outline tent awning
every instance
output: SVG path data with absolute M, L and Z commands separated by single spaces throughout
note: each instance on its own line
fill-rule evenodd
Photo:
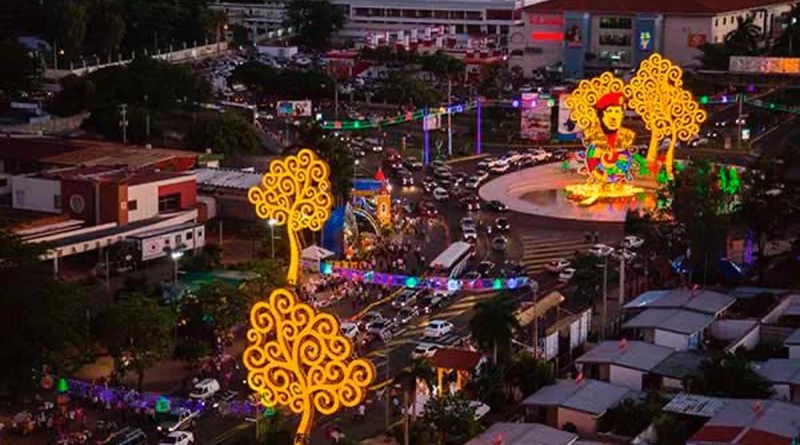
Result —
M 313 245 L 308 247 L 301 252 L 301 260 L 310 261 L 320 261 L 334 256 L 334 253 L 328 250 L 323 248 L 316 245 Z
M 536 319 L 542 317 L 546 312 L 555 307 L 565 300 L 565 297 L 560 293 L 554 290 L 544 297 L 539 299 L 533 304 L 527 308 L 517 313 L 516 317 L 521 327 L 524 327 L 528 325 Z

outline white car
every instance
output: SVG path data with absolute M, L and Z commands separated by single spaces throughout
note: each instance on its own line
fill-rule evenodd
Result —
M 558 273 L 562 272 L 566 268 L 567 268 L 571 265 L 570 261 L 563 258 L 561 258 L 552 261 L 546 265 L 546 271 L 553 273 Z
M 576 271 L 576 269 L 571 267 L 567 267 L 560 272 L 558 277 L 558 281 L 564 283 L 569 282 L 573 277 Z
M 634 236 L 626 236 L 623 240 L 622 244 L 623 248 L 628 249 L 635 249 L 640 247 L 644 244 L 644 240 L 638 237 Z
M 462 239 L 465 241 L 469 242 L 473 242 L 477 241 L 477 232 L 474 227 L 470 228 L 469 227 L 465 228 L 462 228 Z
M 476 225 L 474 220 L 469 216 L 465 216 L 460 220 L 460 224 L 462 229 L 463 230 L 461 231 L 470 229 L 474 230 L 476 229 Z
M 215 379 L 211 378 L 206 378 L 195 384 L 189 395 L 191 399 L 205 400 L 213 396 L 220 390 L 220 386 L 219 382 Z
M 342 334 L 352 340 L 357 337 L 360 332 L 359 326 L 356 323 L 346 322 L 340 325 Z
M 158 445 L 189 445 L 194 443 L 194 437 L 193 433 L 185 431 L 176 431 L 169 434 L 160 441 Z
M 495 165 L 490 168 L 491 172 L 500 174 L 508 171 L 510 167 L 510 163 L 506 161 L 498 161 Z
M 433 190 L 432 195 L 433 195 L 433 199 L 441 202 L 449 200 L 450 197 L 448 192 L 443 188 L 439 187 L 438 187 Z
M 433 320 L 429 322 L 424 331 L 424 336 L 430 338 L 438 338 L 443 336 L 449 333 L 453 330 L 453 324 L 449 322 L 441 320 Z
M 593 256 L 602 258 L 608 256 L 614 252 L 614 248 L 604 244 L 596 244 L 588 249 L 588 253 Z
M 479 187 L 481 182 L 478 178 L 474 177 L 470 177 L 465 183 L 465 188 L 469 190 L 474 190 L 478 188 Z
M 508 239 L 501 235 L 499 235 L 492 239 L 491 244 L 492 249 L 500 252 L 505 251 L 508 245 Z
M 625 249 L 622 250 L 612 253 L 611 256 L 614 260 L 618 261 L 622 261 L 624 257 L 626 263 L 630 262 L 635 259 L 637 255 L 635 252 Z
M 483 159 L 477 163 L 477 167 L 479 171 L 486 170 L 492 167 L 496 163 L 495 159 L 491 158 L 487 158 Z
M 532 150 L 530 153 L 531 158 L 536 162 L 543 162 L 547 160 L 552 156 L 551 153 L 547 152 L 543 150 L 535 149 L 537 150 Z
M 486 181 L 484 180 L 488 179 L 489 175 L 486 171 L 478 171 L 472 176 L 475 178 L 476 178 L 481 182 Z
M 370 311 L 363 316 L 359 321 L 365 326 L 377 321 L 382 321 L 386 319 L 380 312 L 374 311 Z
M 412 359 L 429 358 L 433 356 L 440 347 L 439 345 L 428 343 L 421 343 L 412 351 L 411 355 Z

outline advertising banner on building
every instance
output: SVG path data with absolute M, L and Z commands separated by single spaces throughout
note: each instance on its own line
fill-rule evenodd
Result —
M 312 103 L 308 99 L 303 101 L 279 101 L 277 105 L 277 115 L 281 117 L 310 117 L 312 114 Z
M 573 140 L 577 139 L 578 129 L 576 123 L 570 119 L 570 111 L 566 104 L 566 100 L 569 96 L 569 94 L 560 94 L 558 101 L 559 105 L 558 112 L 558 130 L 557 138 L 560 140 Z
M 770 57 L 732 56 L 729 61 L 729 71 L 734 72 L 758 74 L 800 74 L 800 58 Z
M 522 94 L 521 111 L 520 138 L 536 141 L 546 141 L 550 140 L 551 134 L 551 109 L 548 104 L 547 100 L 540 100 L 537 93 L 526 93 Z
M 430 114 L 425 117 L 424 121 L 424 130 L 430 131 L 435 130 L 441 128 L 441 115 L 437 114 Z

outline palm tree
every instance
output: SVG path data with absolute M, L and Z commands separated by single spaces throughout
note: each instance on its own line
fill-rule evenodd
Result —
M 519 323 L 514 313 L 515 308 L 514 301 L 505 296 L 499 296 L 492 299 L 480 302 L 475 307 L 475 313 L 470 321 L 469 326 L 472 336 L 483 350 L 492 352 L 493 363 L 496 364 L 498 359 L 498 351 L 509 351 L 514 332 L 520 328 Z
M 753 55 L 758 52 L 763 35 L 761 28 L 753 23 L 753 17 L 742 18 L 737 16 L 737 25 L 736 29 L 732 31 L 725 36 L 725 43 L 732 51 L 732 55 Z
M 772 49 L 773 55 L 780 56 L 793 56 L 800 47 L 800 6 L 796 5 L 791 5 L 791 9 L 786 17 L 786 26 L 782 33 L 776 42 Z
M 400 385 L 406 394 L 410 394 L 411 404 L 411 413 L 412 421 L 416 420 L 416 397 L 417 393 L 416 389 L 418 381 L 424 382 L 430 390 L 434 376 L 434 371 L 426 359 L 415 359 L 393 379 L 394 383 Z

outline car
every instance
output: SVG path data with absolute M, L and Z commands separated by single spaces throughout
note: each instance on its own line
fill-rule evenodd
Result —
M 505 251 L 507 247 L 508 243 L 508 239 L 500 234 L 492 239 L 491 244 L 492 249 L 499 252 Z
M 219 382 L 215 379 L 211 378 L 207 378 L 196 383 L 190 392 L 189 395 L 190 398 L 200 400 L 205 400 L 210 398 L 220 390 L 220 386 Z
M 381 313 L 377 311 L 370 311 L 365 314 L 361 317 L 360 321 L 365 325 L 367 325 L 373 322 L 386 320 Z
M 358 158 L 362 158 L 366 156 L 366 154 L 362 149 L 358 148 L 354 148 L 352 151 L 354 157 Z
M 505 157 L 512 163 L 516 163 L 516 162 L 522 155 L 523 154 L 516 150 L 512 150 L 508 152 L 507 152 Z
M 475 196 L 468 196 L 461 199 L 460 203 L 465 210 L 470 211 L 479 211 L 481 207 L 480 199 Z
M 186 408 L 176 408 L 169 412 L 161 415 L 161 418 L 157 426 L 157 431 L 163 434 L 168 434 L 173 432 L 187 429 L 193 426 L 200 412 L 198 411 L 192 411 Z
M 443 189 L 448 190 L 452 188 L 454 184 L 454 182 L 452 178 L 442 178 L 437 181 L 438 182 L 438 186 Z
M 438 214 L 438 210 L 432 202 L 428 201 L 424 201 L 419 207 L 420 214 L 423 216 L 432 217 L 436 217 Z
M 391 330 L 392 324 L 387 320 L 381 320 L 379 321 L 375 321 L 370 323 L 366 326 L 367 332 L 376 335 L 380 335 L 386 332 Z
M 438 187 L 434 189 L 432 193 L 433 199 L 437 201 L 442 202 L 446 201 L 450 199 L 449 193 L 444 188 Z
M 426 194 L 431 194 L 435 188 L 442 188 L 438 183 L 429 178 L 426 178 L 423 182 L 423 188 Z
M 477 168 L 481 170 L 487 170 L 493 166 L 495 162 L 495 158 L 488 157 L 483 159 L 477 163 Z
M 507 218 L 501 217 L 495 219 L 494 225 L 497 230 L 501 232 L 510 230 L 510 223 Z
M 618 261 L 622 261 L 624 259 L 626 263 L 633 261 L 637 256 L 636 252 L 630 250 L 624 249 L 622 250 L 618 250 L 612 253 L 611 256 L 614 260 Z
M 501 174 L 507 172 L 510 168 L 510 163 L 506 161 L 499 161 L 489 169 L 493 173 Z
M 419 315 L 419 311 L 416 306 L 408 306 L 399 310 L 394 318 L 395 324 L 401 325 L 406 324 L 410 322 Z
M 420 298 L 417 307 L 420 313 L 425 314 L 429 314 L 433 310 L 441 307 L 444 301 L 443 297 L 435 293 L 434 294 L 423 296 L 425 297 Z
M 432 176 L 438 180 L 446 179 L 450 179 L 454 176 L 453 175 L 449 168 L 444 167 L 440 167 L 435 169 Z
M 506 277 L 515 277 L 523 275 L 525 270 L 524 266 L 516 262 L 511 260 L 506 260 L 502 266 L 500 273 L 501 276 Z
M 380 153 L 383 151 L 383 147 L 380 145 L 373 145 L 372 147 L 372 151 L 375 153 Z
M 525 93 L 529 93 L 533 91 L 533 86 L 532 86 L 529 84 L 524 84 L 520 86 L 519 91 Z
M 463 231 L 465 229 L 470 229 L 475 230 L 476 227 L 475 222 L 470 216 L 466 216 L 460 219 L 460 225 Z
M 622 247 L 626 249 L 635 249 L 640 247 L 644 244 L 644 240 L 638 237 L 634 236 L 626 236 L 622 242 Z
M 482 182 L 489 178 L 489 174 L 485 171 L 477 171 L 473 176 L 473 177 L 477 178 Z
M 147 435 L 139 428 L 125 427 L 116 431 L 101 442 L 116 445 L 148 445 Z
M 403 162 L 404 165 L 410 170 L 418 170 L 422 169 L 423 165 L 421 161 L 414 157 L 407 157 Z
M 409 174 L 411 173 L 404 170 L 402 171 L 407 173 L 403 174 L 402 172 L 399 176 L 400 178 L 399 182 L 400 182 L 402 186 L 413 186 L 414 184 L 414 179 L 413 175 Z
M 435 344 L 429 343 L 419 343 L 412 351 L 411 355 L 412 359 L 431 358 L 440 348 L 440 346 Z
M 481 182 L 479 178 L 473 176 L 467 179 L 464 185 L 468 190 L 473 190 L 477 189 L 480 185 Z
M 471 242 L 476 242 L 477 240 L 477 232 L 474 227 L 470 228 L 462 228 L 462 238 L 464 241 Z
M 504 212 L 508 210 L 507 206 L 502 202 L 497 200 L 493 200 L 489 201 L 487 206 L 491 211 L 498 212 Z
M 214 397 L 212 408 L 217 409 L 226 404 L 229 406 L 231 402 L 232 402 L 237 398 L 238 394 L 237 391 L 229 390 L 217 395 L 215 398 Z
M 352 340 L 356 338 L 360 332 L 360 328 L 359 328 L 358 324 L 350 322 L 343 322 L 340 327 L 342 334 Z
M 399 293 L 390 304 L 395 309 L 399 309 L 404 308 L 408 306 L 412 306 L 416 301 L 416 292 L 410 289 L 406 289 Z
M 478 273 L 478 278 L 482 277 L 486 277 L 490 275 L 495 268 L 495 264 L 489 260 L 485 260 L 480 262 L 476 269 L 477 275 Z
M 708 138 L 702 137 L 696 137 L 690 141 L 689 144 L 692 147 L 697 147 L 709 145 L 710 141 Z
M 431 171 L 435 171 L 438 168 L 447 168 L 445 163 L 444 162 L 444 161 L 439 160 L 435 160 L 430 163 L 428 167 Z
M 569 282 L 573 277 L 576 271 L 576 269 L 571 267 L 566 267 L 568 268 L 565 268 L 559 273 L 558 277 L 558 281 L 564 283 Z
M 553 273 L 560 273 L 566 268 L 570 267 L 571 262 L 564 258 L 560 258 L 550 262 L 545 266 L 547 271 Z
M 443 336 L 449 333 L 453 330 L 453 324 L 447 321 L 441 320 L 433 320 L 429 322 L 424 331 L 424 336 L 430 338 L 438 338 Z
M 533 160 L 538 163 L 543 162 L 548 160 L 553 156 L 548 152 L 541 149 L 533 149 L 529 151 L 529 154 Z
M 402 159 L 395 149 L 389 149 L 387 150 L 386 151 L 386 159 L 392 163 L 396 162 L 402 164 Z
M 396 174 L 399 174 L 399 171 L 404 168 L 402 164 L 399 160 L 396 160 L 392 161 L 387 161 L 386 165 L 386 169 Z
M 596 244 L 588 249 L 588 253 L 593 256 L 602 258 L 608 256 L 614 252 L 614 248 L 604 244 Z
M 521 155 L 514 163 L 518 168 L 523 168 L 532 166 L 536 164 L 536 162 L 532 155 L 526 153 Z

